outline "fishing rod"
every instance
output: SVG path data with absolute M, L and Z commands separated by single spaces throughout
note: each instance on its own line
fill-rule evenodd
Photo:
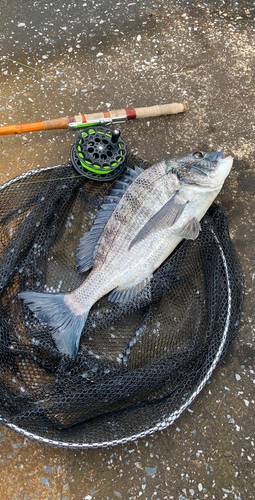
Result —
M 108 111 L 89 114 L 82 114 L 71 117 L 64 117 L 37 122 L 31 123 L 11 125 L 9 126 L 0 126 L 0 135 L 20 134 L 29 132 L 45 130 L 60 129 L 68 129 L 75 130 L 94 125 L 108 126 L 112 124 L 122 123 L 126 121 L 135 119 L 156 117 L 164 115 L 177 114 L 186 111 L 187 107 L 185 103 L 170 103 L 172 104 L 157 105 L 148 107 L 134 108 L 125 108 L 117 110 Z

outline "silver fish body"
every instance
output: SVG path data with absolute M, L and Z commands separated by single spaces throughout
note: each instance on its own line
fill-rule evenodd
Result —
M 81 240 L 77 255 L 81 270 L 88 270 L 93 264 L 93 269 L 80 287 L 70 293 L 64 294 L 49 294 L 26 291 L 19 295 L 36 315 L 40 319 L 47 322 L 54 329 L 53 337 L 57 346 L 62 353 L 76 355 L 81 333 L 92 305 L 103 296 L 110 292 L 109 301 L 126 303 L 140 293 L 149 282 L 154 272 L 172 252 L 183 238 L 194 239 L 199 235 L 200 221 L 219 192 L 232 166 L 232 157 L 223 158 L 223 153 L 197 153 L 193 155 L 159 162 L 143 172 L 133 181 L 111 214 L 97 241 L 98 231 L 96 226 L 90 234 L 86 233 Z M 91 251 L 91 260 L 87 257 Z

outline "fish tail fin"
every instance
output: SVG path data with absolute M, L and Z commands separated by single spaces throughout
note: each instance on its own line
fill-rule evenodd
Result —
M 80 338 L 91 306 L 82 314 L 78 315 L 74 313 L 66 303 L 64 299 L 66 294 L 60 293 L 41 293 L 30 291 L 25 291 L 18 294 L 19 298 L 24 300 L 24 302 L 35 315 L 39 319 L 47 323 L 53 329 L 53 338 L 57 347 L 61 353 L 75 356 L 78 350 Z

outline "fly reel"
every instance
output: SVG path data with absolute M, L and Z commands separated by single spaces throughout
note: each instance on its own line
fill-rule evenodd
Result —
M 74 168 L 82 175 L 86 177 L 90 180 L 103 181 L 112 181 L 119 177 L 126 165 L 127 148 L 123 140 L 121 139 L 119 130 L 112 130 L 99 126 L 90 126 L 81 132 L 77 137 L 71 151 L 71 161 Z

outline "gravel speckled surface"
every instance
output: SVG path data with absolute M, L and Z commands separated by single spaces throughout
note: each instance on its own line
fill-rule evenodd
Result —
M 71 1 L 44 2 L 40 0 L 23 2 L 2 0 L 0 7 L 0 124 L 24 123 L 85 112 L 186 101 L 188 109 L 185 114 L 126 123 L 119 126 L 130 151 L 151 163 L 169 156 L 178 156 L 190 151 L 222 149 L 235 157 L 234 166 L 218 199 L 227 211 L 231 235 L 244 271 L 246 286 L 245 304 L 238 336 L 232 343 L 225 359 L 190 409 L 172 427 L 136 442 L 106 450 L 73 451 L 47 447 L 28 440 L 1 426 L 0 468 L 1 472 L 0 497 L 6 499 L 92 500 L 137 499 L 152 500 L 253 499 L 255 490 L 254 453 L 255 364 L 254 335 L 255 330 L 254 307 L 254 223 L 253 219 L 255 184 L 254 164 L 255 160 L 255 91 L 255 7 L 252 1 L 198 3 L 181 1 L 155 2 Z M 57 164 L 68 160 L 75 133 L 59 130 L 0 137 L 0 179 L 1 183 L 28 169 Z

